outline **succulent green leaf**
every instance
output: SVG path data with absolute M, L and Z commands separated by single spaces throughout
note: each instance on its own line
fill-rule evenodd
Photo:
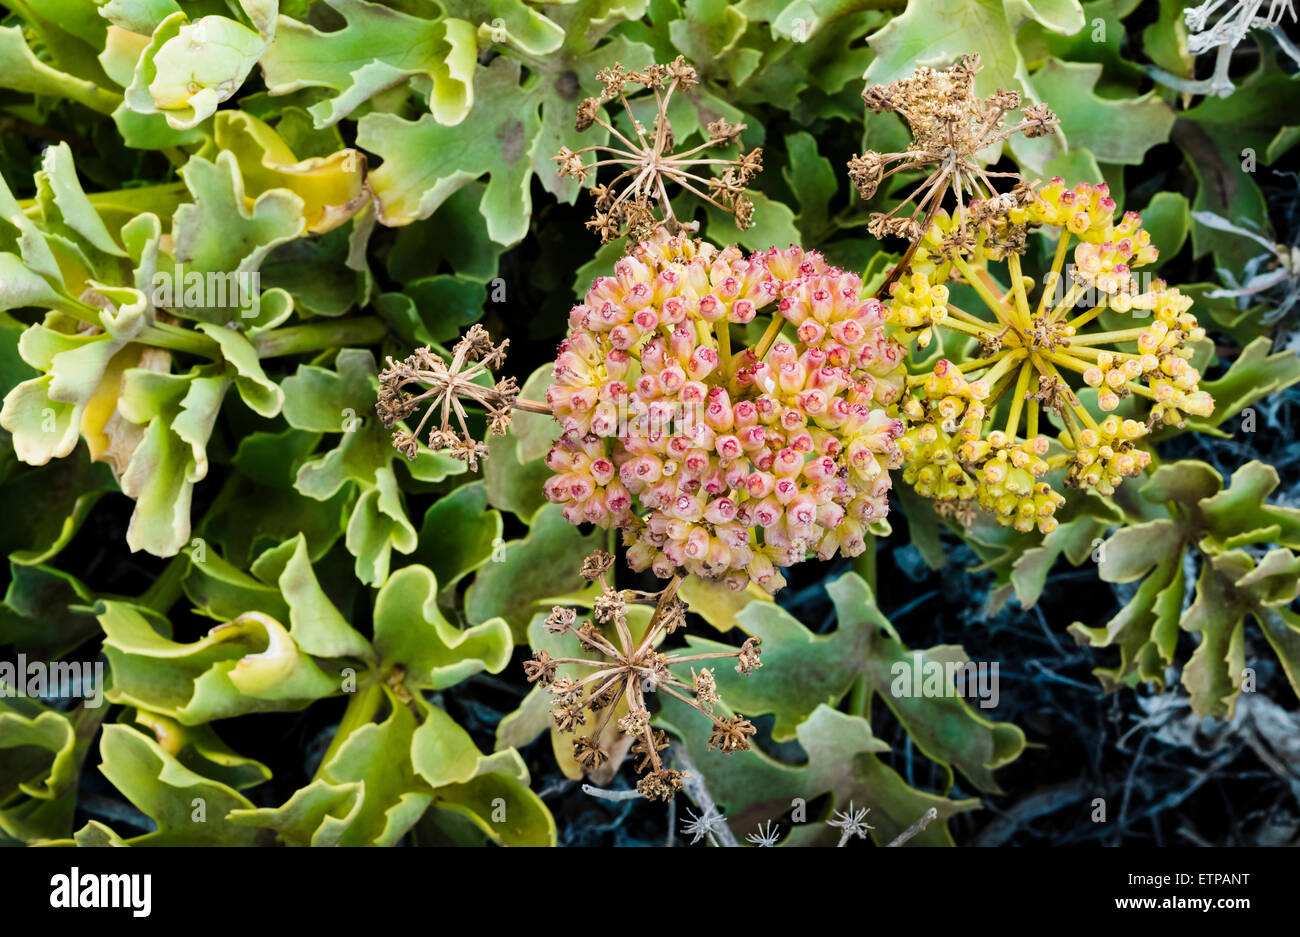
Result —
M 416 565 L 406 567 L 394 573 L 380 590 L 375 606 L 375 649 L 380 658 L 380 667 L 385 673 L 398 666 L 403 668 L 411 687 L 439 689 L 454 685 L 475 672 L 499 673 L 509 661 L 513 645 L 509 626 L 500 616 L 482 620 L 471 628 L 461 629 L 448 622 L 437 606 L 438 583 L 428 568 Z
M 233 621 L 213 628 L 206 636 L 188 644 L 171 641 L 158 631 L 159 622 L 127 603 L 104 602 L 97 616 L 106 635 L 104 649 L 115 680 L 107 695 L 110 701 L 167 715 L 188 726 L 251 712 L 290 711 L 301 709 L 314 700 L 340 692 L 340 680 L 325 673 L 312 658 L 301 652 L 281 624 L 261 613 L 246 613 Z
M 226 819 L 232 810 L 252 808 L 250 802 L 227 784 L 204 777 L 185 766 L 156 742 L 131 727 L 116 724 L 104 727 L 100 745 L 100 771 L 132 804 L 155 823 L 156 831 L 126 840 L 130 845 L 153 846 L 180 845 L 257 845 L 266 841 L 257 831 L 238 827 Z
M 284 94 L 304 88 L 322 87 L 336 94 L 308 107 L 317 128 L 334 125 L 374 95 L 418 75 L 430 82 L 429 109 L 435 121 L 448 126 L 461 123 L 471 111 L 477 51 L 475 27 L 462 19 L 418 17 L 365 0 L 325 0 L 347 22 L 341 29 L 325 32 L 286 16 L 282 17 L 276 34 L 261 62 L 267 88 L 273 94 Z
M 564 519 L 558 505 L 546 505 L 534 518 L 526 539 L 508 541 L 503 548 L 503 559 L 480 567 L 465 596 L 465 614 L 468 621 L 478 623 L 503 618 L 508 622 L 517 642 L 524 640 L 524 632 L 538 603 L 548 598 L 581 588 L 585 584 L 579 574 L 583 559 L 604 543 L 603 531 L 585 535 Z

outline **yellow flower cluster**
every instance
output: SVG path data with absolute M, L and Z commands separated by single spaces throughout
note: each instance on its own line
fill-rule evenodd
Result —
M 924 350 L 942 331 L 944 357 L 923 373 L 911 374 L 899 409 L 910 425 L 899 443 L 904 455 L 903 478 L 922 495 L 969 514 L 976 504 L 1016 530 L 1051 532 L 1064 499 L 1053 483 L 1111 494 L 1124 478 L 1138 476 L 1151 459 L 1141 442 L 1157 424 L 1182 425 L 1186 416 L 1210 416 L 1214 405 L 1191 361 L 1194 345 L 1206 336 L 1189 310 L 1192 300 L 1158 279 L 1143 286 L 1134 271 L 1159 256 L 1136 212 L 1115 219 L 1116 205 L 1104 184 L 1068 187 L 1054 178 L 1027 198 L 971 201 L 951 212 L 936 211 L 905 272 L 890 286 L 887 321 L 895 340 Z M 1039 288 L 1020 266 L 1029 231 L 1037 228 L 1058 228 L 1054 259 Z M 1080 399 L 1079 392 L 1094 388 L 1095 400 Z

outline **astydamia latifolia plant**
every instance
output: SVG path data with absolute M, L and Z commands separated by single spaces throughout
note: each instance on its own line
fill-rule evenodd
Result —
M 1201 94 L 1228 97 L 1237 88 L 1229 75 L 1233 62 L 1233 55 L 1252 33 L 1270 35 L 1283 53 L 1300 64 L 1300 48 L 1287 33 L 1288 23 L 1293 31 L 1298 20 L 1293 0 L 1204 0 L 1198 4 L 1188 4 L 1182 12 L 1187 34 L 1185 41 L 1189 57 L 1203 56 L 1214 51 L 1213 71 L 1210 76 L 1197 80 L 1176 76 L 1156 66 L 1147 66 L 1148 73 L 1159 82 L 1186 94 Z
M 652 64 L 638 71 L 627 71 L 620 62 L 601 71 L 597 77 L 604 87 L 599 95 L 582 100 L 577 111 L 576 129 L 581 132 L 598 124 L 612 139 L 574 150 L 564 146 L 554 158 L 561 175 L 593 183 L 589 190 L 596 212 L 587 224 L 605 243 L 626 235 L 633 244 L 647 237 L 661 224 L 672 234 L 698 231 L 698 224 L 675 214 L 669 188 L 684 191 L 733 216 L 738 227 L 744 231 L 752 225 L 753 204 L 744 191 L 755 174 L 762 170 L 762 148 L 724 159 L 719 152 L 734 148 L 746 126 L 718 118 L 705 125 L 702 143 L 678 145 L 667 111 L 675 93 L 687 94 L 700 81 L 695 69 L 680 56 L 669 65 Z M 618 101 L 625 121 L 608 114 L 607 104 Z M 653 109 L 648 116 L 641 104 L 650 100 L 647 90 L 653 95 Z
M 891 159 L 895 169 L 936 167 L 923 185 L 901 204 L 916 203 L 907 218 L 898 209 L 872 215 L 872 233 L 911 235 L 906 253 L 886 282 L 888 335 L 919 352 L 929 346 L 937 328 L 950 333 L 942 348 L 969 351 L 908 375 L 899 410 L 909 426 L 901 441 L 904 479 L 947 515 L 969 521 L 978 507 L 1019 531 L 1051 532 L 1064 499 L 1058 485 L 1110 494 L 1125 477 L 1137 477 L 1152 458 L 1140 440 L 1160 425 L 1182 426 L 1185 415 L 1210 416 L 1214 405 L 1190 359 L 1205 333 L 1189 310 L 1192 300 L 1160 280 L 1140 281 L 1133 270 L 1156 260 L 1157 250 L 1134 211 L 1115 219 L 1117 208 L 1104 182 L 1067 188 L 1059 177 L 1039 187 L 1012 171 L 995 175 L 1008 183 L 1001 192 L 975 157 L 979 150 L 1018 131 L 1033 136 L 1051 132 L 1057 121 L 1044 105 L 1029 105 L 1020 124 L 1000 130 L 1007 112 L 1021 105 L 1018 96 L 1000 92 L 982 101 L 972 92 L 977 60 L 970 56 L 944 72 L 924 68 L 897 82 L 867 89 L 863 97 L 873 111 L 888 107 L 906 117 L 916 140 L 908 153 L 855 157 L 848 170 L 864 198 L 873 195 Z M 1056 240 L 1049 269 L 1036 279 L 1022 266 L 1032 232 L 1041 230 Z M 950 187 L 955 196 L 951 211 L 940 205 Z M 1090 406 L 1078 394 L 1084 388 L 1094 389 Z M 1116 327 L 1098 327 L 1103 316 Z
M 592 605 L 593 621 L 578 622 L 575 609 L 557 605 L 544 622 L 547 634 L 569 638 L 578 648 L 574 656 L 553 656 L 545 649 L 537 650 L 525 665 L 526 679 L 546 689 L 550 696 L 550 715 L 560 733 L 584 733 L 572 742 L 573 759 L 587 772 L 596 771 L 610 759 L 612 752 L 632 752 L 640 778 L 636 788 L 646 799 L 670 800 L 683 784 L 683 771 L 666 765 L 662 753 L 669 745 L 666 731 L 651 727 L 648 696 L 661 692 L 694 709 L 713 723 L 707 747 L 727 753 L 748 750 L 756 728 L 746 718 L 713 714 L 719 697 L 713 668 L 703 662 L 734 659 L 734 672 L 746 676 L 761 665 L 759 638 L 751 636 L 737 650 L 696 653 L 664 653 L 658 648 L 662 640 L 685 626 L 687 606 L 675 595 L 680 580 L 674 579 L 656 593 L 614 588 L 608 580 L 615 557 L 599 550 L 586 559 L 580 572 L 585 580 L 599 582 L 601 591 Z M 635 603 L 654 605 L 648 620 L 628 615 Z M 694 664 L 686 681 L 670 668 Z

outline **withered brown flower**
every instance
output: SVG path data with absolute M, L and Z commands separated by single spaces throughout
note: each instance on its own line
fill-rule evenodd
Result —
M 688 683 L 672 671 L 677 665 L 720 658 L 736 658 L 738 671 L 746 675 L 759 666 L 760 639 L 751 636 L 735 651 L 692 654 L 657 651 L 659 641 L 685 622 L 685 607 L 676 597 L 677 577 L 658 593 L 614 589 L 607 580 L 613 557 L 599 550 L 583 563 L 582 576 L 600 583 L 602 591 L 593 604 L 594 615 L 615 633 L 609 639 L 591 620 L 578 625 L 575 612 L 557 606 L 546 620 L 546 630 L 552 634 L 571 633 L 583 648 L 597 657 L 554 657 L 540 649 L 525 665 L 526 678 L 547 687 L 555 703 L 550 713 L 559 731 L 568 732 L 587 725 L 587 714 L 600 714 L 588 732 L 574 743 L 574 756 L 588 771 L 604 763 L 609 754 L 599 740 L 621 701 L 626 705 L 625 714 L 616 722 L 618 730 L 633 740 L 631 749 L 637 772 L 645 775 L 637 789 L 649 799 L 668 799 L 681 787 L 681 774 L 665 767 L 661 753 L 668 745 L 667 733 L 651 727 L 646 695 L 662 691 L 706 716 L 713 725 L 710 746 L 728 752 L 746 750 L 755 727 L 739 716 L 715 716 L 712 711 L 720 698 L 712 669 L 693 670 Z M 635 640 L 628 622 L 628 603 L 654 603 L 655 609 L 643 635 Z M 585 676 L 557 675 L 556 667 L 590 670 Z
M 695 70 L 680 56 L 668 65 L 651 65 L 639 71 L 627 71 L 619 62 L 596 75 L 604 87 L 599 96 L 585 99 L 578 105 L 575 127 L 580 133 L 598 124 L 612 138 L 608 144 L 597 144 L 574 151 L 564 146 L 554 158 L 560 175 L 578 179 L 584 184 L 603 167 L 619 167 L 621 171 L 606 184 L 595 183 L 588 189 L 595 202 L 593 217 L 586 223 L 605 243 L 625 234 L 632 244 L 644 239 L 661 223 L 673 234 L 696 228 L 695 223 L 677 219 L 667 189 L 671 184 L 732 215 L 742 230 L 752 225 L 753 202 L 744 195 L 745 187 L 762 168 L 761 147 L 729 160 L 704 151 L 737 144 L 745 126 L 720 119 L 707 123 L 704 142 L 679 152 L 667 112 L 675 91 L 687 92 L 699 82 Z M 653 93 L 656 109 L 648 127 L 636 118 L 629 99 L 646 90 Z M 601 114 L 604 104 L 618 99 L 628 119 L 630 131 L 625 134 Z M 700 175 L 710 167 L 722 167 L 719 176 Z M 595 156 L 593 163 L 584 162 L 588 153 Z
M 890 283 L 901 273 L 950 189 L 959 208 L 972 200 L 984 200 L 979 210 L 985 223 L 1027 199 L 1025 182 L 1017 172 L 997 172 L 986 169 L 977 154 L 1019 133 L 1031 138 L 1054 133 L 1059 121 L 1045 104 L 1024 105 L 1018 92 L 1001 89 L 983 100 L 974 95 L 974 77 L 980 70 L 979 54 L 965 55 L 961 62 L 941 71 L 925 66 L 896 81 L 865 88 L 862 97 L 867 108 L 876 113 L 893 111 L 905 119 L 912 133 L 911 145 L 903 151 L 890 153 L 870 151 L 854 156 L 848 164 L 850 178 L 863 199 L 871 199 L 884 181 L 902 170 L 926 169 L 930 174 L 907 198 L 888 212 L 873 212 L 867 229 L 875 236 L 901 236 L 913 243 L 877 296 L 885 295 Z M 1015 187 L 1008 193 L 999 193 L 994 179 L 1015 179 Z M 1006 114 L 1020 108 L 1022 120 L 1006 127 Z M 910 214 L 899 215 L 910 205 Z
M 550 415 L 550 407 L 540 402 L 519 400 L 516 380 L 512 377 L 501 378 L 492 386 L 484 386 L 478 380 L 503 364 L 509 339 L 495 345 L 486 330 L 476 323 L 454 347 L 449 362 L 426 345 L 399 362 L 388 356 L 386 368 L 379 373 L 380 389 L 375 409 L 383 424 L 393 430 L 392 443 L 410 461 L 417 457 L 420 437 L 428 424 L 427 446 L 434 451 L 446 451 L 475 470 L 488 448 L 470 432 L 463 400 L 484 409 L 489 432 L 503 436 L 510 427 L 513 410 L 521 409 Z M 415 430 L 397 425 L 423 408 L 424 412 Z

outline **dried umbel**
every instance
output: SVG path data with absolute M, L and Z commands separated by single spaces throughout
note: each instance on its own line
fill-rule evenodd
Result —
M 603 167 L 617 167 L 621 170 L 604 184 L 597 183 L 589 190 L 595 201 L 595 215 L 586 225 L 607 242 L 626 235 L 633 243 L 651 235 L 656 225 L 663 224 L 671 233 L 697 229 L 695 223 L 684 223 L 676 217 L 669 195 L 669 186 L 676 186 L 733 215 L 739 228 L 749 229 L 754 207 L 744 190 L 754 175 L 762 169 L 761 147 L 737 158 L 722 158 L 712 151 L 735 145 L 745 127 L 720 119 L 707 124 L 705 142 L 678 152 L 667 112 L 675 91 L 687 92 L 699 82 L 695 70 L 680 56 L 669 65 L 651 65 L 640 71 L 626 71 L 620 63 L 597 74 L 604 87 L 599 97 L 585 99 L 578 107 L 576 127 L 580 132 L 598 124 L 613 138 L 608 145 L 593 145 L 574 151 L 564 146 L 555 158 L 560 174 L 579 179 L 583 184 L 599 178 Z M 656 110 L 649 129 L 636 119 L 629 98 L 648 89 L 653 94 Z M 630 137 L 601 113 L 605 103 L 619 100 L 630 124 Z M 588 154 L 595 156 L 592 162 L 585 161 Z
M 561 343 L 547 400 L 563 432 L 546 459 L 555 474 L 544 487 L 549 500 L 562 504 L 566 519 L 621 529 L 632 569 L 651 568 L 662 579 L 687 572 L 740 589 L 752 580 L 773 593 L 785 583 L 779 571 L 815 553 L 822 558 L 861 553 L 870 524 L 887 514 L 888 469 L 900 465 L 903 423 L 887 413 L 903 389 L 902 347 L 885 337 L 883 305 L 861 294 L 861 280 L 796 247 L 753 254 L 670 235 L 662 228 L 615 264 L 614 276 L 598 278 L 570 315 L 568 337 Z M 755 346 L 733 350 L 733 334 L 763 313 L 772 319 Z
M 897 81 L 868 87 L 862 94 L 867 108 L 876 113 L 893 110 L 909 123 L 913 140 L 906 151 L 891 153 L 865 152 L 849 161 L 849 175 L 863 199 L 872 199 L 882 182 L 900 171 L 924 169 L 930 174 L 903 202 L 888 212 L 872 212 L 868 228 L 875 237 L 896 236 L 915 242 L 926 231 L 950 189 L 954 192 L 959 223 L 965 225 L 965 202 L 979 199 L 988 215 L 1027 203 L 1030 193 L 1017 173 L 986 170 L 977 154 L 1019 133 L 1032 138 L 1053 133 L 1059 121 L 1045 105 L 1035 104 L 1023 107 L 1019 92 L 1000 90 L 984 100 L 974 94 L 974 78 L 980 69 L 977 53 L 942 71 L 924 67 Z M 1022 120 L 1008 128 L 1006 114 L 1022 108 Z M 1014 180 L 999 192 L 994 179 Z M 910 254 L 900 262 L 898 269 L 905 267 Z M 910 214 L 900 214 L 910 205 Z
M 623 713 L 616 723 L 618 731 L 631 739 L 636 771 L 642 776 L 636 788 L 647 799 L 669 800 L 682 787 L 682 772 L 666 766 L 660 753 L 668 746 L 666 732 L 651 728 L 647 695 L 663 691 L 709 718 L 713 726 L 708 745 L 725 753 L 748 750 L 755 728 L 746 718 L 713 714 L 719 699 L 712 669 L 691 667 L 692 680 L 686 681 L 673 672 L 674 665 L 733 658 L 735 671 L 746 676 L 761 665 L 759 639 L 751 636 L 735 651 L 697 654 L 663 653 L 657 649 L 663 638 L 685 625 L 685 606 L 676 597 L 677 579 L 657 593 L 613 589 L 607 578 L 613 557 L 598 550 L 584 565 L 583 576 L 599 582 L 603 590 L 593 606 L 593 621 L 579 623 L 574 610 L 557 606 L 544 624 L 550 634 L 572 634 L 589 657 L 551 657 L 547 651 L 538 651 L 524 664 L 527 679 L 547 689 L 551 696 L 553 722 L 562 733 L 585 732 L 573 742 L 573 758 L 588 772 L 601 767 L 611 755 L 601 738 L 616 712 Z M 628 603 L 654 603 L 655 609 L 644 634 L 637 640 L 628 624 Z
M 1065 468 L 1064 484 L 1110 495 L 1125 477 L 1136 477 L 1151 459 L 1139 442 L 1157 424 L 1183 425 L 1183 414 L 1210 416 L 1214 401 L 1198 387 L 1200 375 L 1190 364 L 1191 344 L 1206 336 L 1189 309 L 1192 300 L 1157 279 L 1141 290 L 1132 269 L 1154 261 L 1158 253 L 1136 212 L 1115 220 L 1116 205 L 1104 184 L 1068 188 L 1056 177 L 1026 205 L 990 217 L 976 201 L 953 217 L 940 211 L 918 246 L 906 275 L 891 286 L 889 321 L 894 338 L 927 346 L 936 327 L 950 332 L 952 339 L 978 342 L 979 350 L 960 365 L 943 358 L 927 373 L 910 376 L 901 411 L 911 424 L 901 443 L 905 457 L 903 476 L 921 494 L 939 501 L 947 514 L 967 519 L 977 504 L 1018 530 L 1049 532 L 1056 527 L 1055 512 L 1064 499 L 1047 478 L 1048 473 Z M 1052 265 L 1036 298 L 1020 264 L 1028 229 L 1041 226 L 1060 228 Z M 970 311 L 956 306 L 949 283 L 967 283 L 985 308 Z M 1100 420 L 1075 395 L 1084 386 L 1096 388 Z M 1054 414 L 1062 428 L 1057 445 L 1043 434 L 1046 414 Z M 1098 318 L 1107 313 L 1119 328 L 1095 328 Z
M 493 435 L 504 435 L 510 424 L 512 411 L 517 405 L 517 387 L 514 377 L 501 379 L 493 386 L 485 386 L 476 380 L 502 365 L 508 340 L 494 345 L 483 326 L 474 325 L 456 345 L 449 363 L 427 347 L 418 349 L 404 361 L 396 362 L 390 357 L 379 377 L 381 385 L 376 410 L 385 427 L 394 428 L 392 444 L 410 460 L 415 460 L 422 433 L 428 428 L 426 443 L 432 450 L 447 450 L 476 470 L 479 459 L 486 456 L 487 447 L 471 433 L 462 399 L 476 404 L 486 412 L 488 426 Z M 424 413 L 413 430 L 398 425 L 422 409 Z

